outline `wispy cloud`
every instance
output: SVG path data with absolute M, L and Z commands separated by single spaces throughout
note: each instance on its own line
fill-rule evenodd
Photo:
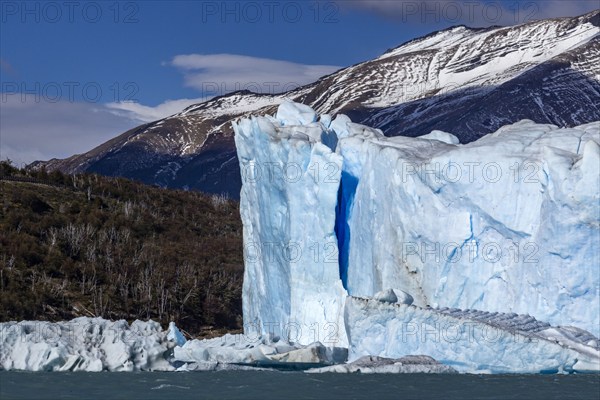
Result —
M 307 65 L 269 59 L 229 54 L 216 54 L 210 55 L 191 54 L 175 56 L 167 65 L 177 68 L 183 75 L 185 85 L 198 90 L 202 94 L 199 98 L 168 100 L 154 107 L 131 101 L 113 102 L 104 104 L 66 101 L 52 102 L 42 98 L 18 93 L 2 94 L 2 102 L 0 110 L 0 159 L 9 158 L 20 164 L 42 159 L 62 158 L 86 151 L 138 125 L 164 118 L 182 111 L 186 107 L 209 99 L 213 96 L 244 89 L 260 92 L 277 93 L 309 83 L 338 69 L 338 66 L 316 65 Z M 10 64 L 2 60 L 3 73 L 11 69 Z
M 164 65 L 174 67 L 183 74 L 185 86 L 198 90 L 202 97 L 191 99 L 168 100 L 156 106 L 149 106 L 131 101 L 113 102 L 105 105 L 110 111 L 120 116 L 143 122 L 150 122 L 180 112 L 187 106 L 205 101 L 217 95 L 221 95 L 240 90 L 248 90 L 259 93 L 280 93 L 314 81 L 323 76 L 331 73 L 341 68 L 339 66 L 319 65 L 308 65 L 278 60 L 231 54 L 189 54 L 187 55 L 178 55 Z
M 138 125 L 160 119 L 178 113 L 188 106 L 207 100 L 203 98 L 191 99 L 170 100 L 153 107 L 134 102 L 118 102 L 105 104 L 67 101 L 51 102 L 33 95 L 9 94 L 3 93 L 0 111 L 0 160 L 8 158 L 20 165 L 29 163 L 36 160 L 47 160 L 53 158 L 62 158 L 88 151 L 94 147 Z
M 131 101 L 114 102 L 106 104 L 106 107 L 114 114 L 144 123 L 155 121 L 180 112 L 185 108 L 191 105 L 203 102 L 209 98 L 204 96 L 204 98 L 169 100 L 168 100 L 156 106 L 149 106 L 141 104 L 137 102 Z
M 116 115 L 103 105 L 78 102 L 50 102 L 37 99 L 33 96 L 9 95 L 3 94 L 0 110 L 0 159 L 10 158 L 19 165 L 37 160 L 46 160 L 52 158 L 62 158 L 87 151 L 96 146 L 139 124 L 139 121 L 133 121 L 129 118 Z
M 338 3 L 341 7 L 364 10 L 391 19 L 404 23 L 439 24 L 447 24 L 451 25 L 460 24 L 471 26 L 511 25 L 547 18 L 577 16 L 593 10 L 599 7 L 597 0 L 575 0 L 571 1 L 559 0 L 482 0 L 478 1 L 468 0 L 345 0 Z
M 113 102 L 106 105 L 109 110 L 117 115 L 142 122 L 151 122 L 182 111 L 187 106 L 205 101 L 215 96 L 221 95 L 240 90 L 248 90 L 259 93 L 280 93 L 315 81 L 323 76 L 342 68 L 338 66 L 322 65 L 309 65 L 271 59 L 231 54 L 188 54 L 178 55 L 164 65 L 174 67 L 183 74 L 185 86 L 198 90 L 202 97 L 191 99 L 168 100 L 156 106 L 149 106 L 131 101 Z
M 272 59 L 230 54 L 188 54 L 175 56 L 168 64 L 174 66 L 184 74 L 184 81 L 186 86 L 199 90 L 202 96 L 219 95 L 238 90 L 248 90 L 261 93 L 280 93 L 315 81 L 319 78 L 340 69 L 340 66 L 322 65 L 308 65 Z

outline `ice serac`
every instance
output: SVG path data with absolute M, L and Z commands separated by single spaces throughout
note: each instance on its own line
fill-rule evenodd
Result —
M 344 233 L 347 240 L 340 254 L 347 252 L 345 286 L 351 296 L 372 297 L 378 292 L 392 288 L 411 293 L 417 306 L 448 307 L 527 314 L 556 325 L 572 325 L 600 335 L 599 213 L 600 123 L 593 123 L 570 129 L 560 129 L 552 125 L 540 125 L 527 120 L 505 127 L 470 144 L 460 146 L 452 135 L 440 131 L 418 138 L 387 138 L 365 133 L 365 128 L 348 122 L 332 125 L 340 137 L 336 150 L 343 157 L 341 202 L 345 209 Z M 345 183 L 352 183 L 352 191 L 347 193 Z
M 245 334 L 276 334 L 288 341 L 306 344 L 319 341 L 327 345 L 347 346 L 343 320 L 345 291 L 340 280 L 338 264 L 338 244 L 335 228 L 336 207 L 342 160 L 324 141 L 330 145 L 335 134 L 322 123 L 316 121 L 316 113 L 307 107 L 289 102 L 280 106 L 277 117 L 254 117 L 234 122 L 235 139 L 243 182 L 240 206 L 243 225 L 245 268 L 243 291 L 243 308 Z

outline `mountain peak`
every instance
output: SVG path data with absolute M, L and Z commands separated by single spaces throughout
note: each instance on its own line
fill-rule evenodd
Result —
M 579 17 L 552 19 L 505 27 L 474 28 L 456 26 L 407 42 L 377 58 L 340 70 L 313 83 L 282 94 L 262 94 L 240 91 L 216 97 L 192 106 L 160 122 L 138 127 L 80 156 L 47 164 L 48 169 L 58 169 L 68 172 L 87 171 L 135 178 L 150 183 L 177 188 L 185 187 L 215 193 L 227 192 L 232 198 L 239 195 L 241 181 L 231 123 L 235 119 L 252 114 L 272 114 L 285 98 L 311 106 L 321 114 L 344 113 L 357 122 L 380 129 L 388 136 L 419 136 L 437 130 L 453 133 L 464 144 L 504 126 L 526 118 L 539 123 L 568 127 L 600 120 L 600 84 L 597 77 L 597 67 L 600 63 L 599 17 L 600 10 Z

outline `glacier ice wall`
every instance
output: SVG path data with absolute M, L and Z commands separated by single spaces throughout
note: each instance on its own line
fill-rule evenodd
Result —
M 447 307 L 526 314 L 555 325 L 571 325 L 600 335 L 600 262 L 599 258 L 600 226 L 600 128 L 598 122 L 566 130 L 525 120 L 503 128 L 472 143 L 462 146 L 454 135 L 436 130 L 420 138 L 386 137 L 378 130 L 354 123 L 346 116 L 323 116 L 319 121 L 315 112 L 305 106 L 287 102 L 280 106 L 277 115 L 240 120 L 234 126 L 243 182 L 241 205 L 245 244 L 244 323 L 262 334 L 276 332 L 292 342 L 301 330 L 300 344 L 332 337 L 340 347 L 347 341 L 342 326 L 345 296 L 372 297 L 381 290 L 393 289 L 411 294 L 417 307 Z
M 243 182 L 240 207 L 243 226 L 245 269 L 243 289 L 243 305 L 244 327 L 246 335 L 269 334 L 282 336 L 287 340 L 304 344 L 320 341 L 328 345 L 347 346 L 343 317 L 345 291 L 339 278 L 337 238 L 335 234 L 335 215 L 342 159 L 326 145 L 335 135 L 322 123 L 316 121 L 316 114 L 308 107 L 287 102 L 280 107 L 276 118 L 268 117 L 255 117 L 234 122 L 235 139 Z
M 360 126 L 348 123 L 336 132 L 343 131 L 336 151 L 343 157 L 342 183 L 351 182 L 354 188 L 344 201 L 346 217 L 347 257 L 345 284 L 350 296 L 371 297 L 377 292 L 391 287 L 403 290 L 414 296 L 415 304 L 522 313 L 556 324 L 574 325 L 599 335 L 600 300 L 599 220 L 600 130 L 598 122 L 567 130 L 522 120 L 468 145 L 459 145 L 452 135 L 436 131 L 420 138 L 388 138 L 365 134 Z

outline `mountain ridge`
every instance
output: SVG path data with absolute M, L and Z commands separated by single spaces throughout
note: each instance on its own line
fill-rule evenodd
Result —
M 260 94 L 247 91 L 233 92 L 187 107 L 179 113 L 132 129 L 85 153 L 60 160 L 33 163 L 31 167 L 73 173 L 86 171 L 112 176 L 122 176 L 165 187 L 192 189 L 238 197 L 241 183 L 230 121 L 252 114 L 273 114 L 284 98 L 309 105 L 320 113 L 347 113 L 353 121 L 382 129 L 387 136 L 419 136 L 435 129 L 453 132 L 464 144 L 496 130 L 499 126 L 525 119 L 562 126 L 570 126 L 600 120 L 600 73 L 595 65 L 600 65 L 600 9 L 580 16 L 534 21 L 510 27 L 471 28 L 456 26 L 405 42 L 374 59 L 343 68 L 312 83 L 282 94 Z

